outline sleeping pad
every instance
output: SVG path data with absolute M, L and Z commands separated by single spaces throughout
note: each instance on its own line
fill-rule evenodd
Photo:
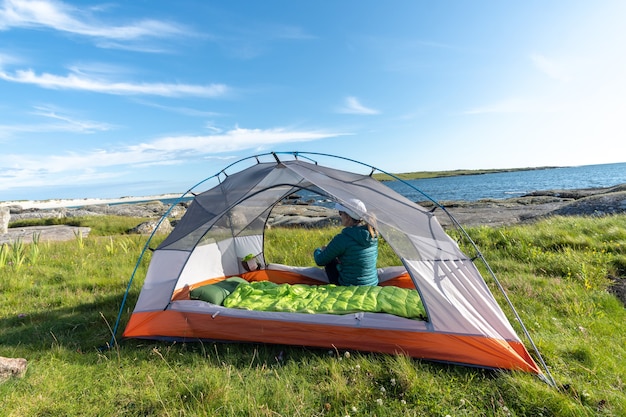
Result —
M 413 290 L 390 286 L 340 286 L 332 285 L 277 284 L 267 281 L 262 281 L 238 285 L 234 291 L 226 297 L 223 303 L 224 307 L 252 310 L 282 312 L 307 313 L 344 314 L 360 312 L 372 312 L 387 313 L 406 318 L 426 320 L 426 314 L 420 298 L 418 292 Z

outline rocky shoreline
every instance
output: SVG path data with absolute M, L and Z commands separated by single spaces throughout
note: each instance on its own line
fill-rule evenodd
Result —
M 473 202 L 455 201 L 444 201 L 433 211 L 444 228 L 451 227 L 453 222 L 445 212 L 449 213 L 460 225 L 465 227 L 480 226 L 503 226 L 531 222 L 554 215 L 573 216 L 599 216 L 626 213 L 626 183 L 615 187 L 572 190 L 554 190 L 536 191 L 520 197 L 501 200 L 481 200 Z M 155 201 L 119 204 L 100 204 L 71 208 L 64 207 L 47 209 L 31 208 L 25 209 L 18 205 L 7 206 L 10 216 L 8 233 L 0 234 L 0 244 L 19 239 L 26 241 L 35 233 L 43 240 L 64 240 L 75 237 L 79 232 L 84 238 L 90 231 L 86 228 L 74 228 L 70 226 L 47 226 L 11 227 L 11 223 L 29 219 L 54 219 L 104 215 L 121 216 L 154 219 L 153 224 L 169 210 L 168 217 L 173 223 L 185 213 L 188 203 L 180 203 L 173 207 L 156 200 Z M 269 227 L 284 226 L 295 226 L 320 227 L 338 223 L 338 216 L 334 210 L 311 204 L 294 196 L 274 208 L 268 223 Z M 150 226 L 138 227 L 135 233 L 151 233 Z M 434 204 L 430 202 L 417 202 L 427 208 L 433 208 Z
M 463 226 L 504 226 L 516 224 L 533 222 L 551 216 L 599 216 L 626 213 L 626 183 L 612 187 L 571 190 L 552 190 L 536 191 L 520 197 L 501 200 L 482 200 L 475 202 L 440 202 L 451 215 Z M 444 228 L 452 223 L 448 218 L 440 214 L 438 217 Z M 420 203 L 428 208 L 429 203 Z

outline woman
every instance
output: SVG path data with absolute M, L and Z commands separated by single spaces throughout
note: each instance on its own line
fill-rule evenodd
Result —
M 335 207 L 339 212 L 344 229 L 329 242 L 327 246 L 315 249 L 314 254 L 315 263 L 319 266 L 324 266 L 330 283 L 343 286 L 356 285 L 368 285 L 373 286 L 378 284 L 378 277 L 376 268 L 378 249 L 378 234 L 372 226 L 363 221 L 362 216 L 354 211 L 336 203 Z M 364 203 L 357 199 L 349 199 L 346 204 L 356 209 L 363 214 L 367 212 Z

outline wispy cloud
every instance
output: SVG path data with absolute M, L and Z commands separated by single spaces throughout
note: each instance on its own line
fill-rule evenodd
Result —
M 530 58 L 534 66 L 543 73 L 549 77 L 556 80 L 564 82 L 570 81 L 571 77 L 563 66 L 556 61 L 549 58 L 545 56 L 540 54 L 535 53 L 531 54 Z
M 86 133 L 92 133 L 100 131 L 107 131 L 115 128 L 111 124 L 77 118 L 69 114 L 65 111 L 51 106 L 36 106 L 33 114 L 59 122 L 56 124 L 61 130 L 68 131 Z
M 186 33 L 186 29 L 177 24 L 151 19 L 144 19 L 124 25 L 113 25 L 96 17 L 94 12 L 102 11 L 102 8 L 75 7 L 64 2 L 52 0 L 5 0 L 0 3 L 0 30 L 5 30 L 13 28 L 44 28 L 96 38 L 116 40 L 134 40 L 144 38 L 159 38 Z
M 381 113 L 378 110 L 364 106 L 356 97 L 350 96 L 345 98 L 343 105 L 338 108 L 337 111 L 339 113 L 348 114 L 371 115 L 376 115 Z
M 269 41 L 278 40 L 309 40 L 316 39 L 316 37 L 307 32 L 300 26 L 286 25 L 266 25 L 260 25 L 255 36 L 261 37 Z
M 11 138 L 14 134 L 23 133 L 41 133 L 62 132 L 88 134 L 116 129 L 116 126 L 107 123 L 84 119 L 72 115 L 70 111 L 57 108 L 53 106 L 37 106 L 29 113 L 39 118 L 25 123 L 4 124 L 0 125 L 0 139 Z
M 135 103 L 136 102 L 143 105 L 161 110 L 167 112 L 180 114 L 188 116 L 197 117 L 218 117 L 225 115 L 222 113 L 199 109 L 179 106 L 168 106 L 141 99 L 135 99 Z
M 152 141 L 113 149 L 94 149 L 88 152 L 57 154 L 59 155 L 20 155 L 0 154 L 0 191 L 21 187 L 35 186 L 42 183 L 42 177 L 48 185 L 57 183 L 67 185 L 82 183 L 100 176 L 102 179 L 113 174 L 106 171 L 113 168 L 120 173 L 147 166 L 186 163 L 194 159 L 199 159 L 225 152 L 231 152 L 279 144 L 313 141 L 325 138 L 346 135 L 347 133 L 317 131 L 293 130 L 285 128 L 263 129 L 248 129 L 237 127 L 225 132 L 211 135 L 185 136 L 173 136 L 156 139 Z M 64 178 L 63 182 L 55 182 L 60 177 Z
M 66 75 L 56 75 L 47 73 L 37 74 L 32 69 L 18 70 L 12 73 L 0 70 L 0 79 L 11 82 L 37 85 L 44 88 L 55 89 L 79 90 L 118 95 L 148 95 L 170 97 L 192 96 L 203 97 L 216 97 L 223 96 L 230 91 L 226 85 L 222 84 L 197 85 L 191 84 L 157 83 L 142 83 L 122 82 L 91 76 L 78 72 L 71 72 Z
M 140 19 L 122 23 L 107 20 L 104 14 L 110 7 L 97 6 L 93 7 L 77 7 L 61 1 L 51 0 L 0 0 L 0 31 L 14 29 L 48 30 L 87 38 L 100 48 L 129 50 L 138 52 L 153 53 L 159 53 L 168 52 L 168 47 L 164 40 L 171 40 L 184 37 L 199 36 L 194 30 L 175 22 L 153 19 Z
M 489 104 L 471 108 L 462 112 L 464 114 L 475 115 L 480 114 L 503 113 L 522 113 L 527 112 L 533 107 L 525 100 L 517 98 L 515 99 L 509 99 Z
M 518 97 L 519 98 L 510 98 L 484 105 L 471 108 L 462 112 L 462 114 L 472 115 L 489 114 L 520 114 L 543 113 L 551 113 L 559 111 L 564 106 L 556 102 L 552 102 L 548 100 L 535 97 L 534 99 Z
M 0 68 L 11 65 L 14 65 L 22 61 L 21 60 L 21 59 L 15 56 L 0 52 Z
M 298 26 L 270 24 L 262 23 L 253 20 L 251 21 L 243 21 L 236 25 L 232 25 L 222 29 L 223 33 L 218 36 L 211 36 L 210 39 L 216 44 L 223 48 L 224 52 L 231 56 L 241 59 L 249 60 L 265 54 L 276 43 L 295 41 L 307 41 L 316 39 L 316 37 L 308 33 L 302 28 Z

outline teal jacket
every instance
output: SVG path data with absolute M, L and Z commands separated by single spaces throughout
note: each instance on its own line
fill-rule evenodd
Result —
M 336 257 L 339 263 L 337 268 L 339 272 L 339 284 L 344 286 L 355 285 L 366 285 L 373 286 L 378 285 L 378 276 L 376 267 L 378 251 L 378 238 L 371 236 L 367 226 L 355 226 L 344 228 L 341 233 L 335 236 L 324 249 L 318 248 L 314 252 L 314 257 L 315 261 L 318 266 L 323 266 L 333 261 Z

